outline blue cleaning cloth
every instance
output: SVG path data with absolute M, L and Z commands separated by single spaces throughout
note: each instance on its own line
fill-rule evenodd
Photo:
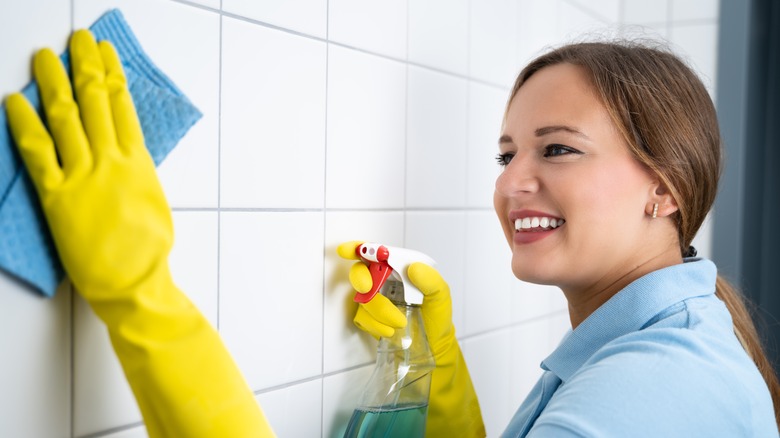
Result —
M 27 283 L 48 297 L 52 297 L 65 274 L 54 245 L 34 187 L 17 151 L 10 134 L 4 106 L 0 112 L 0 268 Z M 189 129 L 202 115 L 165 74 L 156 67 L 144 52 L 119 10 L 115 9 L 106 13 L 89 28 L 98 40 L 108 40 L 115 46 L 122 62 L 144 135 L 146 144 L 155 163 L 160 163 Z M 40 101 L 36 84 L 32 82 L 21 91 L 41 114 Z M 68 57 L 66 52 L 61 57 L 67 68 Z

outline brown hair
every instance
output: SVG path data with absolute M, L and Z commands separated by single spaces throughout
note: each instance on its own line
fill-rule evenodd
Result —
M 519 73 L 509 98 L 509 103 L 525 81 L 541 68 L 562 63 L 568 63 L 584 67 L 594 87 L 635 157 L 661 179 L 680 208 L 671 217 L 677 225 L 681 254 L 685 254 L 691 242 L 714 202 L 722 166 L 722 148 L 715 108 L 705 87 L 695 73 L 678 57 L 656 43 L 616 41 L 575 43 L 558 48 L 535 59 Z M 780 425 L 780 385 L 773 368 L 764 352 L 756 329 L 742 294 L 719 275 L 716 282 L 716 294 L 726 305 L 732 316 L 735 333 L 748 355 L 752 358 L 767 384 L 774 404 L 776 422 Z

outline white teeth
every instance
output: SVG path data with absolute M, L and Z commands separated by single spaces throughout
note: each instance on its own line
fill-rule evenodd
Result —
M 516 230 L 529 230 L 533 228 L 553 229 L 564 224 L 565 220 L 546 217 L 527 217 L 525 218 L 520 218 L 516 219 L 514 225 Z

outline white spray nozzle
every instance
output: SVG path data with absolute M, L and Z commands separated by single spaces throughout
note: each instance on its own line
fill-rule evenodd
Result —
M 420 252 L 404 248 L 388 246 L 376 243 L 365 243 L 356 247 L 356 253 L 363 261 L 367 263 L 372 277 L 372 289 L 364 294 L 358 293 L 355 297 L 355 301 L 364 303 L 369 301 L 382 287 L 388 278 L 392 278 L 403 283 L 404 301 L 408 304 L 422 304 L 424 295 L 409 279 L 407 273 L 408 268 L 412 263 L 421 262 L 432 266 L 436 262 L 428 256 Z

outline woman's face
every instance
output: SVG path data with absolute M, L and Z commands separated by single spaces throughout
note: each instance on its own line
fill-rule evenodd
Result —
M 517 278 L 535 283 L 556 285 L 564 289 L 580 290 L 618 282 L 622 272 L 629 272 L 641 262 L 643 246 L 646 242 L 649 219 L 647 210 L 655 185 L 650 173 L 632 156 L 604 106 L 596 95 L 583 68 L 569 63 L 542 68 L 525 82 L 511 101 L 500 141 L 499 162 L 505 167 L 495 184 L 494 205 L 512 253 L 512 269 Z

